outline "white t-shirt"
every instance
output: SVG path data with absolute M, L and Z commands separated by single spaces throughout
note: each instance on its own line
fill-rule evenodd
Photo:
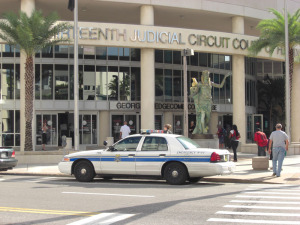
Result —
M 120 130 L 120 131 L 122 134 L 121 138 L 123 139 L 124 138 L 128 136 L 131 132 L 130 128 L 128 127 L 130 126 L 124 125 L 123 125 Z

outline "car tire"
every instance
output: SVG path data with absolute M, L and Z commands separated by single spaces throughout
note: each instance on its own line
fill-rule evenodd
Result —
M 77 181 L 78 180 L 80 182 L 90 182 L 94 179 L 95 175 L 95 172 L 93 167 L 92 164 L 86 161 L 81 161 L 75 165 L 74 171 L 74 175 Z
M 185 183 L 188 177 L 188 173 L 184 165 L 183 165 L 179 163 L 171 163 L 167 165 L 164 170 L 164 177 L 169 184 L 174 185 L 180 185 Z
M 193 178 L 188 178 L 188 181 L 191 183 L 196 183 L 202 179 L 202 177 L 191 177 Z

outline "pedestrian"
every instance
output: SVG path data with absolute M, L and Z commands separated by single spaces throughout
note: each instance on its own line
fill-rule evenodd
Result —
M 131 132 L 130 128 L 127 124 L 127 121 L 124 121 L 123 125 L 124 124 L 120 129 L 120 139 L 123 139 L 127 137 Z
M 230 141 L 231 142 L 230 138 L 231 132 L 230 134 L 231 128 L 229 124 L 227 124 L 226 127 L 225 132 L 226 130 L 226 135 L 224 137 L 225 148 L 227 149 L 231 149 L 231 145 Z
M 192 134 L 195 128 L 195 126 L 194 121 L 192 121 L 190 122 L 189 133 Z
M 217 126 L 218 130 L 217 133 L 219 141 L 219 149 L 224 149 L 224 142 L 226 134 L 226 130 L 220 125 Z
M 256 132 L 254 136 L 254 140 L 258 146 L 258 156 L 266 156 L 266 153 L 268 144 L 268 140 L 265 133 L 260 130 L 260 128 L 258 128 L 257 127 Z
M 164 127 L 164 133 L 171 134 L 172 134 L 172 130 L 171 132 L 172 126 L 169 124 L 165 124 Z
M 231 146 L 233 150 L 234 156 L 234 162 L 237 162 L 237 150 L 239 142 L 240 134 L 238 130 L 236 125 L 234 125 L 233 124 L 232 129 L 230 132 Z
M 46 122 L 44 122 L 42 128 L 42 150 L 45 150 L 45 146 L 47 143 L 47 135 L 48 127 Z
M 272 132 L 270 136 L 269 147 L 269 154 L 271 154 L 271 147 L 273 143 L 272 155 L 273 155 L 272 163 L 273 167 L 273 174 L 271 175 L 275 176 L 280 177 L 280 175 L 282 168 L 283 161 L 286 153 L 287 150 L 288 152 L 288 146 L 289 142 L 288 140 L 288 136 L 285 132 L 280 129 L 282 129 L 282 125 L 278 123 L 277 125 L 276 123 L 276 130 Z M 277 160 L 278 162 L 278 168 L 277 165 Z

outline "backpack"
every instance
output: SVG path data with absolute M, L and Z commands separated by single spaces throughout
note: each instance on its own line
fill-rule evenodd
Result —
M 268 144 L 268 140 L 266 136 L 263 132 L 258 133 L 260 134 L 261 143 L 263 147 L 266 147 Z

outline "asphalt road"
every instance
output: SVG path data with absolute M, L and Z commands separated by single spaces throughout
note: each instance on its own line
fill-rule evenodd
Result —
M 0 224 L 71 224 L 75 225 L 84 224 L 172 224 L 251 224 L 300 224 L 300 186 L 246 184 L 234 184 L 199 182 L 198 183 L 179 186 L 168 185 L 165 181 L 155 180 L 136 180 L 116 179 L 108 181 L 98 179 L 90 183 L 79 183 L 72 178 L 64 177 L 18 176 L 0 176 Z

